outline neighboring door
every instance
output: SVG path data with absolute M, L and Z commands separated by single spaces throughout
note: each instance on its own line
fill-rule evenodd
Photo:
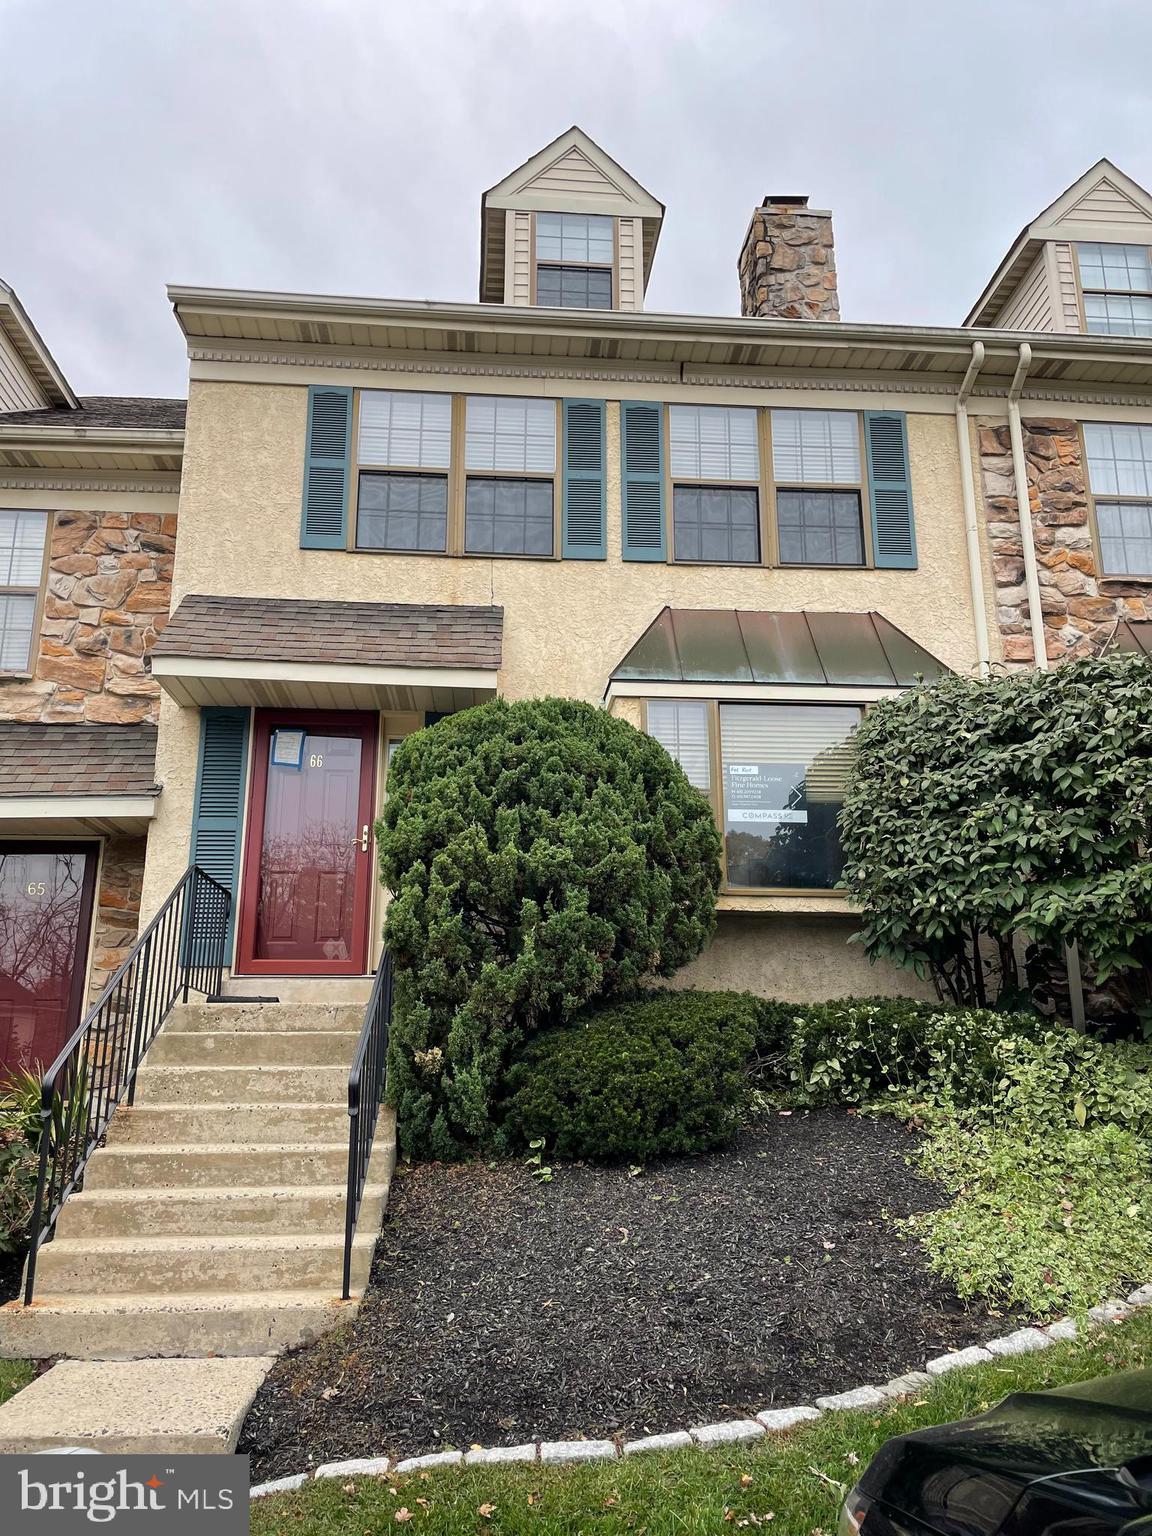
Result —
M 256 711 L 252 791 L 240 903 L 237 969 L 246 974 L 360 975 L 366 973 L 372 868 L 371 831 L 374 809 L 377 716 L 372 714 Z
M 97 859 L 96 845 L 37 842 L 0 842 L 0 1079 L 24 1068 L 39 1074 L 50 1065 L 78 1025 L 83 1009 Z

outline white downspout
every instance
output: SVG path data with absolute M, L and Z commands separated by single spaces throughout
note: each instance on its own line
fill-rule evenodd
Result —
M 978 669 L 981 676 L 988 675 L 990 665 L 987 618 L 983 572 L 983 563 L 980 545 L 967 404 L 976 378 L 985 360 L 985 345 L 978 340 L 973 343 L 970 361 L 957 396 L 955 411 L 969 576 L 970 595 L 973 609 Z
M 1008 394 L 1008 414 L 1017 504 L 1035 665 L 1041 670 L 1048 670 L 1048 663 L 1035 549 L 1019 402 L 1021 392 L 1032 361 L 1032 351 L 1029 343 L 1023 341 L 1019 348 L 1019 360 Z

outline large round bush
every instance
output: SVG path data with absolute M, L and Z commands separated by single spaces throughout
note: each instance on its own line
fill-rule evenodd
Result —
M 386 808 L 378 828 L 381 878 L 393 894 L 385 928 L 397 973 L 396 1010 L 389 1061 L 390 1096 L 396 1105 L 402 1146 L 409 1155 L 449 1156 L 497 1140 L 492 1111 L 493 1092 L 519 1044 L 542 1027 L 564 1023 L 593 1001 L 622 995 L 650 975 L 670 975 L 703 948 L 713 930 L 720 846 L 710 806 L 658 743 L 605 711 L 574 700 L 544 699 L 514 703 L 498 700 L 449 717 L 405 740 L 392 760 Z
M 747 1069 L 756 1031 L 754 1000 L 740 993 L 666 992 L 593 1013 L 568 1026 L 549 1030 L 530 1042 L 508 1077 L 509 1096 L 501 1111 L 508 1136 L 526 1142 L 543 1136 L 550 1152 L 561 1158 L 607 1161 L 643 1161 L 662 1156 L 698 1153 L 727 1144 L 734 1136 L 747 1095 Z

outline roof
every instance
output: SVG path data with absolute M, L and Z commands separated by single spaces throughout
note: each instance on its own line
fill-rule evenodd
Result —
M 1126 208 L 1129 214 L 1152 225 L 1152 195 L 1104 157 L 1086 171 L 1022 229 L 964 321 L 965 326 L 994 326 L 1025 278 L 1047 240 L 1122 240 L 1133 236 L 1110 218 L 1101 225 L 1093 196 L 1103 191 Z
M 43 797 L 126 796 L 155 795 L 160 792 L 155 780 L 156 728 L 150 725 L 54 725 L 0 722 L 0 799 L 32 796 Z
M 48 400 L 57 406 L 74 407 L 77 399 L 58 365 L 29 318 L 14 290 L 0 278 L 0 329 L 15 349 L 28 371 Z
M 713 384 L 718 368 L 755 376 L 759 370 L 812 373 L 850 382 L 911 382 L 917 391 L 954 392 L 964 375 L 979 339 L 985 354 L 973 395 L 1002 398 L 1017 369 L 1022 341 L 1028 340 L 1033 356 L 1024 397 L 1054 384 L 1075 388 L 1117 386 L 1152 390 L 1152 352 L 1145 338 L 829 322 L 515 306 L 172 287 L 167 290 L 194 357 L 202 351 L 218 361 L 237 351 L 246 365 L 263 358 L 275 363 L 297 348 L 313 367 L 324 366 L 324 348 L 338 352 L 342 370 L 372 353 L 400 351 L 478 362 L 543 367 L 562 376 L 566 370 L 592 368 L 600 389 L 620 371 L 640 363 L 655 377 Z
M 494 670 L 500 667 L 503 609 L 498 607 L 323 601 L 190 595 L 183 598 L 154 647 L 154 658 L 228 659 L 239 656 L 257 660 L 359 665 L 367 667 L 428 667 Z
M 71 429 L 182 430 L 185 424 L 186 400 L 169 398 L 85 396 L 79 397 L 76 408 L 58 408 L 12 412 L 0 412 L 0 427 L 61 427 Z
M 611 681 L 870 687 L 907 687 L 921 677 L 936 678 L 950 671 L 945 665 L 878 613 L 794 612 L 671 609 L 664 608 L 612 673 Z

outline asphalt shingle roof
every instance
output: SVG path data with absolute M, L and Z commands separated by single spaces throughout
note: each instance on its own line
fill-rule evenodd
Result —
M 352 602 L 186 595 L 155 644 L 154 657 L 253 658 L 264 660 L 380 666 L 498 669 L 501 662 L 503 607 Z
M 110 428 L 132 430 L 183 430 L 185 423 L 186 401 L 182 399 L 169 399 L 142 397 L 95 397 L 80 397 L 78 409 L 56 408 L 14 412 L 0 412 L 0 428 L 14 426 L 56 426 L 68 428 Z
M 156 728 L 151 725 L 51 725 L 0 721 L 0 798 L 20 796 L 102 796 L 158 794 L 155 778 Z

